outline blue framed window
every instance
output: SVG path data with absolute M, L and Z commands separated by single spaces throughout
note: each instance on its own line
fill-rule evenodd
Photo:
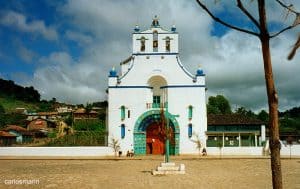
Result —
M 121 138 L 123 139 L 125 136 L 125 125 L 123 123 L 121 126 Z
M 188 127 L 188 137 L 191 138 L 192 136 L 192 132 L 193 132 L 192 128 L 192 124 L 189 124 Z
M 121 120 L 124 120 L 125 118 L 125 106 L 121 106 Z
M 193 107 L 190 105 L 188 108 L 188 118 L 191 119 L 192 119 L 193 115 Z

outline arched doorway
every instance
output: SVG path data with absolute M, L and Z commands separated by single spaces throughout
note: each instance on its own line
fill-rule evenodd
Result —
M 160 123 L 153 123 L 147 127 L 146 130 L 146 153 L 149 154 L 164 154 L 165 142 L 163 138 L 159 136 Z
M 165 137 L 160 133 L 161 131 L 161 122 L 155 122 L 151 124 L 146 128 L 146 154 L 153 154 L 155 155 L 160 154 L 164 154 L 165 152 Z M 170 140 L 170 144 L 169 148 L 172 154 L 174 155 L 174 150 L 175 146 L 174 142 L 175 142 L 173 126 L 171 126 L 170 129 L 171 134 L 169 135 L 171 136 Z
M 161 122 L 160 117 L 160 110 L 150 110 L 141 115 L 138 119 L 135 125 L 134 134 L 134 148 L 135 154 L 164 154 L 165 150 L 165 140 L 163 136 L 159 134 L 160 132 L 160 127 Z M 170 113 L 166 113 L 166 116 L 169 120 L 169 125 L 171 129 L 171 137 L 169 149 L 171 155 L 175 155 L 179 154 L 179 126 L 177 120 Z

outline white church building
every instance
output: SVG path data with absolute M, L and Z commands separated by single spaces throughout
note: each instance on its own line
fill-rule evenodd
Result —
M 142 31 L 136 26 L 132 35 L 132 55 L 126 60 L 120 63 L 121 69 L 119 74 L 114 68 L 109 72 L 108 93 L 108 127 L 109 139 L 113 138 L 118 140 L 120 144 L 120 150 L 124 152 L 134 150 L 135 154 L 163 154 L 165 149 L 163 140 L 158 135 L 161 122 L 161 111 L 164 110 L 172 132 L 172 141 L 169 146 L 171 154 L 175 155 L 180 154 L 189 154 L 198 153 L 196 145 L 191 139 L 197 135 L 205 147 L 206 141 L 207 122 L 205 93 L 206 89 L 205 82 L 205 75 L 200 68 L 193 73 L 186 70 L 180 60 L 178 48 L 178 34 L 174 25 L 168 30 L 161 27 L 157 17 L 155 17 L 149 29 Z

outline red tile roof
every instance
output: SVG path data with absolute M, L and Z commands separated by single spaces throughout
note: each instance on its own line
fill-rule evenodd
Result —
M 5 131 L 0 131 L 0 136 L 3 137 L 16 137 L 16 136 Z
M 47 116 L 54 115 L 58 115 L 58 112 L 38 112 L 37 114 L 40 116 L 46 116 L 49 115 Z
M 34 130 L 47 129 L 47 121 L 43 119 L 34 119 L 36 120 L 32 120 L 28 125 L 27 128 L 30 130 Z
M 73 113 L 85 113 L 87 111 L 83 108 L 80 108 L 78 109 Z
M 28 130 L 20 126 L 14 125 L 6 125 L 8 126 L 4 129 L 2 130 L 8 131 L 12 130 L 21 132 L 24 131 L 26 132 Z

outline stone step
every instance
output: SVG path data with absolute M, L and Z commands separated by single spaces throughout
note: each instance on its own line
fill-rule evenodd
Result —
M 185 171 L 171 171 L 163 170 L 157 171 L 159 170 L 153 170 L 152 173 L 154 175 L 169 175 L 167 174 L 172 175 L 181 174 L 185 174 Z
M 175 166 L 175 163 L 174 162 L 170 162 L 166 163 L 162 162 L 164 163 L 161 163 L 161 167 L 162 167 L 172 166 L 170 167 Z
M 179 171 L 179 166 L 166 166 L 162 167 L 157 167 L 157 170 L 160 171 Z

